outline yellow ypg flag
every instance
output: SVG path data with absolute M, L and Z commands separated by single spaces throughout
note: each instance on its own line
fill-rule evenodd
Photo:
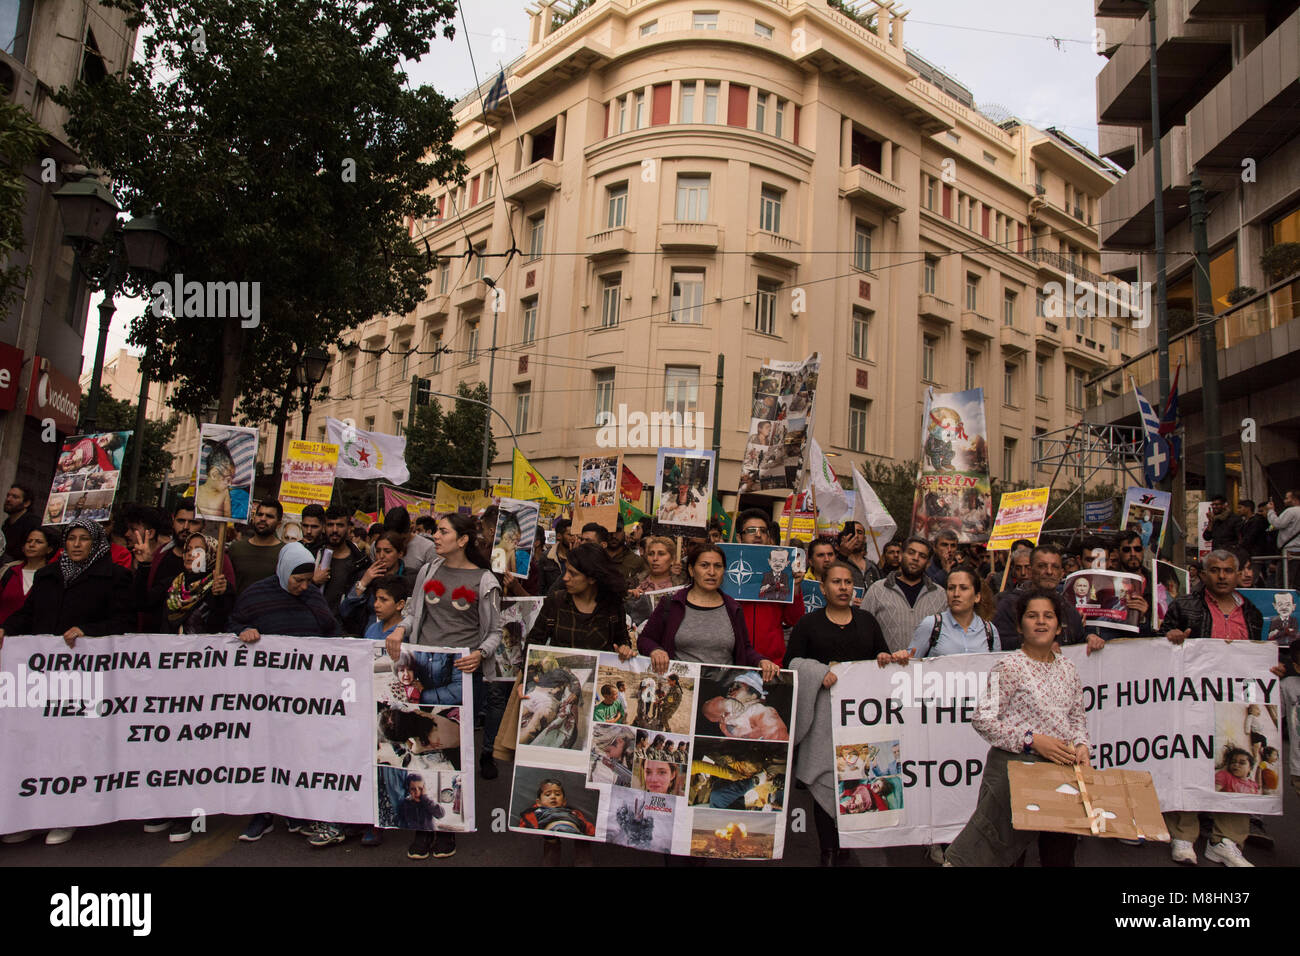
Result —
M 555 496 L 549 485 L 516 447 L 513 456 L 513 498 L 521 500 L 540 500 L 559 503 L 560 499 Z

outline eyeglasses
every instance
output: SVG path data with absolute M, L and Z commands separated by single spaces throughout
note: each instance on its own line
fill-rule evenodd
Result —
M 765 529 L 757 527 L 752 527 L 741 530 L 741 536 L 756 536 L 766 534 Z
M 1141 546 L 1124 546 L 1119 550 L 1124 553 L 1139 553 L 1143 550 Z

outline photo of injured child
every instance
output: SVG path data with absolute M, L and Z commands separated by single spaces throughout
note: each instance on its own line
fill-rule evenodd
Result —
M 460 770 L 460 707 L 434 707 L 406 708 L 402 704 L 377 703 L 377 744 L 376 763 L 381 766 L 399 767 L 410 770 L 455 771 Z
M 837 798 L 839 813 L 843 815 L 866 813 L 894 810 L 901 810 L 903 806 L 903 795 L 900 775 L 867 779 L 843 780 L 837 781 Z
M 688 803 L 693 806 L 704 806 L 722 810 L 780 811 L 784 805 L 787 769 L 787 748 L 784 744 L 697 738 L 695 755 L 692 761 Z
M 698 696 L 700 704 L 695 733 L 699 735 L 724 737 L 751 740 L 788 741 L 795 679 L 791 671 L 781 671 L 773 681 L 764 682 L 759 671 L 752 668 L 702 668 Z
M 463 675 L 454 667 L 455 653 L 418 651 L 410 645 L 404 645 L 397 661 L 392 660 L 382 642 L 377 642 L 374 652 L 374 693 L 377 700 L 412 705 L 458 705 L 462 703 Z
M 546 835 L 579 839 L 594 839 L 601 791 L 587 788 L 582 773 L 516 765 L 510 808 L 511 829 L 516 831 L 541 832 Z
M 901 746 L 897 739 L 846 744 L 836 747 L 836 776 L 838 780 L 856 780 L 899 775 L 901 771 Z
M 595 657 L 586 655 L 569 655 L 547 650 L 536 649 L 529 652 L 524 685 L 525 696 L 520 705 L 519 746 L 545 747 L 568 750 L 581 750 L 585 743 L 594 688 Z

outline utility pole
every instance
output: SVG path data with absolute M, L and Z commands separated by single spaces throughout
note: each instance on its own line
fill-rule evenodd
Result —
M 485 431 L 483 442 L 481 472 L 483 476 L 482 483 L 483 490 L 487 492 L 489 485 L 488 471 L 489 463 L 489 449 L 492 439 L 491 405 L 493 397 L 495 354 L 497 343 L 497 336 L 499 311 L 494 307 L 493 312 L 493 328 L 491 348 L 489 355 L 488 399 L 488 409 L 485 415 L 484 427 Z M 494 306 L 497 301 L 495 283 L 488 279 L 484 279 L 485 283 L 493 290 Z
M 1157 45 L 1156 0 L 1146 0 L 1149 20 L 1149 47 L 1152 153 L 1154 173 L 1154 242 L 1156 281 L 1156 310 L 1158 361 L 1158 414 L 1162 413 L 1170 388 L 1169 345 L 1165 243 L 1161 133 L 1157 65 Z M 1160 483 L 1168 487 L 1168 481 Z
M 715 387 L 715 402 L 713 422 L 712 448 L 715 458 L 715 475 L 720 463 L 720 437 L 721 439 L 725 357 L 720 353 L 717 358 L 717 363 Z
M 1193 169 L 1189 188 L 1190 214 L 1193 249 L 1195 259 L 1194 278 L 1196 319 L 1200 339 L 1203 421 L 1205 440 L 1205 477 L 1207 498 L 1226 494 L 1226 476 L 1219 415 L 1219 378 L 1215 329 L 1216 323 L 1208 265 L 1207 213 L 1204 189 L 1197 170 Z

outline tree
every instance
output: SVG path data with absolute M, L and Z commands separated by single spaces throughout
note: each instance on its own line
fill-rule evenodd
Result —
M 872 459 L 861 463 L 860 471 L 898 526 L 897 536 L 900 540 L 910 533 L 912 511 L 915 493 L 918 462 L 914 460 L 899 462 L 880 459 Z
M 481 382 L 472 389 L 461 381 L 457 386 L 458 398 L 450 412 L 446 412 L 435 398 L 429 405 L 417 407 L 416 415 L 406 430 L 406 461 L 411 474 L 411 484 L 417 488 L 431 488 L 435 480 L 445 480 L 453 487 L 463 490 L 473 490 L 481 484 L 472 478 L 435 479 L 435 475 L 478 475 L 481 471 L 486 409 L 483 404 L 489 401 L 487 386 Z M 489 443 L 489 463 L 496 458 L 496 444 L 493 439 Z
M 245 424 L 292 413 L 298 399 L 287 386 L 296 357 L 307 348 L 338 344 L 341 333 L 377 315 L 409 313 L 424 297 L 431 259 L 410 240 L 407 222 L 434 213 L 428 186 L 464 177 L 463 154 L 449 145 L 455 126 L 449 101 L 428 87 L 408 89 L 401 63 L 425 55 L 438 34 L 452 38 L 456 0 L 101 0 L 129 13 L 129 25 L 142 29 L 143 55 L 125 79 L 114 76 L 59 91 L 55 100 L 68 108 L 67 135 L 88 163 L 101 168 L 133 215 L 159 212 L 180 243 L 169 270 L 189 282 L 229 283 L 257 307 L 257 322 L 192 311 L 188 297 L 168 310 L 160 295 L 132 326 L 130 342 L 150 346 L 146 366 L 155 380 L 177 382 L 170 403 L 191 415 L 216 397 L 221 422 L 231 421 L 237 395 Z
M 173 438 L 178 422 L 178 416 L 173 415 L 166 421 L 146 419 L 141 457 L 138 492 L 142 500 L 149 497 L 148 491 L 159 487 L 169 474 L 174 457 L 165 448 Z M 96 416 L 96 426 L 101 432 L 134 431 L 137 417 L 137 404 L 113 398 L 101 385 Z M 125 451 L 124 463 L 130 463 L 134 445 L 142 436 L 133 435 Z M 79 418 L 84 418 L 86 406 L 89 400 L 89 391 L 82 396 Z M 125 494 L 125 473 L 119 478 L 119 492 Z
M 33 159 L 47 134 L 23 107 L 10 101 L 0 102 L 0 263 L 6 263 L 0 270 L 0 314 L 6 313 L 16 297 L 29 272 L 29 267 L 9 263 L 26 245 L 23 229 L 29 183 L 22 168 Z

